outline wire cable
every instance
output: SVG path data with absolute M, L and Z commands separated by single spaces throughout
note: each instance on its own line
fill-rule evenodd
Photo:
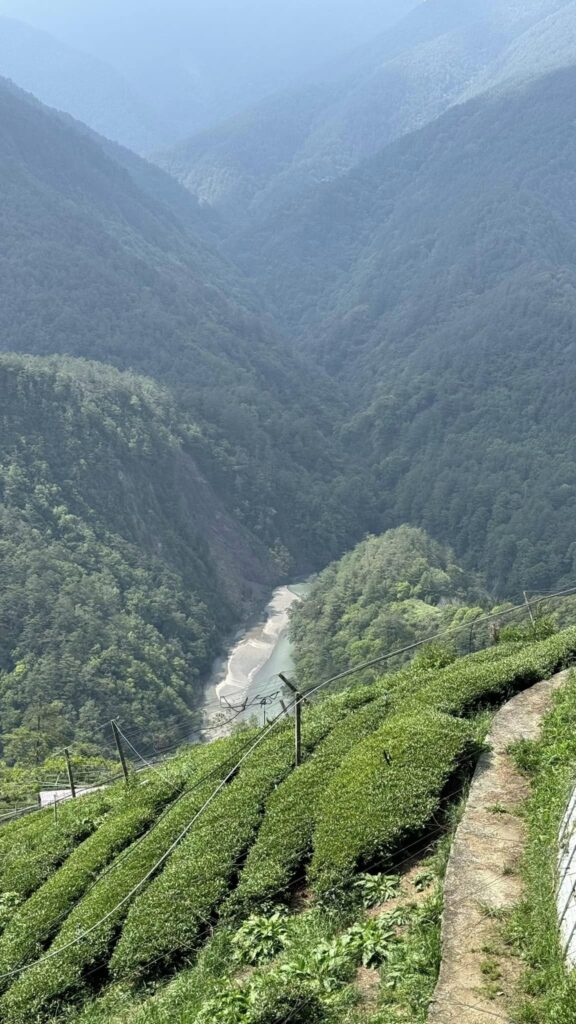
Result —
M 264 741 L 280 721 L 288 715 L 288 709 L 282 711 L 272 724 L 266 727 L 226 777 L 218 786 L 157 862 L 135 886 L 109 911 L 97 922 L 74 939 L 32 963 L 0 976 L 1 981 L 54 958 L 67 949 L 83 941 L 122 908 L 163 865 L 180 843 L 190 831 L 195 823 L 212 803 L 218 794 L 228 783 L 247 759 Z M 443 636 L 469 628 L 472 624 L 477 625 L 481 622 L 493 620 L 494 615 L 491 613 L 464 624 L 442 630 L 431 636 L 335 675 L 313 687 L 293 702 L 293 707 L 300 705 L 308 698 L 328 686 L 406 653 Z M 521 608 L 521 604 L 506 610 L 506 615 Z

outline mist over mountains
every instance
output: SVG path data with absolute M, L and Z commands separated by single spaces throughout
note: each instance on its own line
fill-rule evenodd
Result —
M 24 403 L 5 404 L 2 430 L 21 486 L 0 489 L 6 523 L 17 523 L 26 550 L 62 550 L 75 571 L 70 593 L 86 593 L 99 562 L 119 560 L 142 637 L 157 629 L 151 648 L 136 644 L 134 658 L 151 671 L 147 708 L 158 724 L 168 674 L 150 667 L 159 650 L 183 650 L 190 684 L 173 695 L 172 710 L 201 693 L 200 677 L 226 633 L 275 583 L 320 569 L 366 536 L 408 523 L 452 547 L 465 571 L 480 572 L 496 597 L 571 580 L 576 562 L 571 510 L 576 493 L 572 406 L 575 320 L 576 4 L 552 0 L 477 4 L 429 0 L 423 4 L 366 5 L 353 18 L 347 5 L 308 9 L 266 20 L 258 3 L 244 11 L 185 7 L 112 10 L 111 5 L 0 5 L 0 143 L 0 340 L 7 391 L 23 387 Z M 23 638 L 10 620 L 1 668 L 11 729 L 25 728 L 31 695 L 54 693 L 59 630 L 50 628 L 47 652 L 41 650 L 47 618 L 31 610 Z M 45 416 L 55 443 L 43 453 L 31 393 L 48 409 L 64 403 L 88 452 L 120 436 L 115 466 L 123 481 L 115 501 L 104 508 L 77 467 L 78 451 L 68 420 Z M 17 584 L 13 606 L 26 607 L 37 577 L 13 547 L 6 528 L 5 557 Z M 133 572 L 171 580 L 176 606 L 164 596 L 151 619 Z M 27 642 L 34 651 L 26 697 L 18 706 L 14 679 Z M 69 729 L 79 731 L 87 716 L 71 686 L 66 714 Z M 174 625 L 186 603 L 198 611 L 192 633 Z M 105 648 L 106 616 L 94 610 L 101 632 L 94 645 Z M 123 434 L 123 409 L 135 410 L 132 433 Z M 123 520 L 116 508 L 127 502 L 143 510 Z M 128 605 L 115 604 L 116 639 Z M 98 407 L 98 393 L 117 395 L 109 409 Z M 76 518 L 85 541 L 75 541 L 69 517 Z M 70 653 L 71 667 L 82 662 L 82 645 Z M 183 537 L 194 564 L 178 554 Z M 136 155 L 155 147 L 154 164 Z M 190 140 L 169 148 L 185 127 Z M 116 494 L 114 473 L 102 486 Z
M 123 75 L 104 62 L 55 38 L 46 32 L 11 18 L 0 17 L 0 73 L 35 95 L 51 106 L 71 114 L 113 140 L 122 141 L 136 151 L 147 151 L 158 145 L 160 140 L 170 141 L 170 134 L 165 134 L 161 124 L 145 103 L 135 96 Z
M 384 4 L 369 0 L 359 0 L 352 19 L 347 0 L 320 0 L 312 5 L 300 0 L 289 5 L 253 0 L 240 4 L 235 0 L 197 0 L 192 4 L 179 0 L 161 3 L 157 0 L 90 3 L 58 0 L 48 5 L 34 0 L 1 0 L 0 13 L 50 34 L 52 40 L 44 36 L 45 54 L 40 54 L 40 40 L 22 28 L 5 27 L 10 36 L 0 47 L 0 73 L 16 79 L 17 83 L 36 92 L 45 103 L 56 103 L 107 135 L 111 124 L 114 138 L 145 153 L 209 126 L 276 91 L 308 77 L 322 61 L 333 59 L 366 40 L 415 6 L 415 0 L 388 0 Z M 89 103 L 80 106 L 89 75 L 95 86 Z M 116 97 L 105 93 L 105 80 L 116 76 L 118 88 Z M 100 61 L 100 82 L 89 72 Z M 55 64 L 58 51 L 64 59 L 59 68 Z
M 240 116 L 157 155 L 156 159 L 205 203 L 223 211 L 230 220 L 252 219 L 284 199 L 298 194 L 306 187 L 335 179 L 398 138 L 434 120 L 454 104 L 497 87 L 506 88 L 550 70 L 571 64 L 576 52 L 574 4 L 556 0 L 536 0 L 522 5 L 491 0 L 480 5 L 474 0 L 427 0 L 373 41 L 336 62 L 324 65 L 302 89 L 274 97 Z

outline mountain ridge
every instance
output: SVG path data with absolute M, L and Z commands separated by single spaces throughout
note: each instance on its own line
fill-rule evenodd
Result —
M 167 144 L 170 140 L 143 101 L 133 93 L 121 74 L 103 62 L 60 41 L 44 30 L 37 29 L 14 18 L 0 16 L 0 75 L 12 79 L 22 88 L 38 96 L 48 105 L 62 110 L 90 125 L 95 131 L 142 152 L 149 151 L 163 142 Z
M 371 461 L 381 495 L 380 514 L 389 527 L 409 522 L 452 544 L 461 559 L 468 551 L 501 595 L 522 589 L 522 579 L 542 588 L 573 577 L 572 538 L 565 511 L 574 486 L 570 452 L 576 244 L 573 195 L 576 138 L 575 67 L 553 73 L 510 94 L 476 98 L 447 112 L 436 122 L 400 140 L 340 180 L 314 190 L 238 240 L 236 254 L 290 328 L 294 339 L 347 385 L 356 413 L 345 428 L 352 450 L 362 450 Z
M 451 0 L 429 0 L 414 9 L 378 39 L 318 73 L 316 79 L 299 92 L 283 94 L 237 119 L 155 156 L 157 161 L 193 192 L 228 218 L 233 232 L 237 224 L 265 215 L 316 183 L 334 180 L 397 139 L 435 120 L 453 104 L 466 100 L 475 92 L 491 88 L 494 62 L 501 61 L 502 88 L 516 84 L 512 67 L 506 73 L 509 47 L 526 45 L 543 49 L 538 34 L 540 27 L 572 6 L 567 0 L 535 0 L 530 4 L 490 2 L 480 12 L 475 3 L 456 3 Z M 559 16 L 555 38 L 576 61 L 576 52 Z M 552 70 L 559 60 L 550 47 L 543 52 L 544 70 Z
M 61 354 L 91 358 L 155 378 L 170 387 L 211 438 L 219 455 L 211 469 L 230 504 L 272 546 L 290 545 L 293 559 L 303 566 L 329 538 L 322 539 L 316 513 L 311 513 L 312 476 L 316 476 L 327 512 L 345 533 L 353 527 L 350 514 L 336 507 L 329 493 L 330 481 L 340 477 L 342 456 L 330 436 L 340 399 L 332 387 L 331 404 L 323 401 L 330 389 L 327 378 L 286 346 L 242 274 L 213 247 L 203 227 L 196 231 L 196 220 L 204 221 L 195 201 L 168 180 L 157 185 L 161 172 L 123 154 L 123 166 L 113 159 L 109 142 L 103 148 L 85 130 L 7 87 L 0 89 L 2 190 L 3 203 L 0 215 L 5 242 L 4 289 L 9 298 L 0 312 L 0 349 L 40 355 Z M 285 504 L 277 501 L 278 452 L 286 463 L 281 474 Z M 189 224 L 174 206 L 190 204 Z M 147 175 L 145 193 L 131 174 Z M 169 190 L 169 206 L 157 193 Z M 298 540 L 292 530 L 298 519 L 301 525 Z
M 2 396 L 2 450 L 0 458 L 0 576 L 2 580 L 0 662 L 0 751 L 20 759 L 33 735 L 35 717 L 58 718 L 58 736 L 93 743 L 92 733 L 118 714 L 147 745 L 155 735 L 166 743 L 185 721 L 193 728 L 193 709 L 203 698 L 202 680 L 233 622 L 259 604 L 278 572 L 267 549 L 231 516 L 198 465 L 205 442 L 195 424 L 183 420 L 169 395 L 151 382 L 95 363 L 59 357 L 43 358 L 1 354 L 0 359 L 0 392 Z
M 345 4 L 331 0 L 320 0 L 312 6 L 303 0 L 294 0 L 290 9 L 278 3 L 272 7 L 263 0 L 250 0 L 240 9 L 232 0 L 220 0 L 219 5 L 200 0 L 192 7 L 181 0 L 149 0 L 144 5 L 136 0 L 125 0 L 120 11 L 115 3 L 102 0 L 97 6 L 81 5 L 65 0 L 56 0 L 48 6 L 28 0 L 1 0 L 0 12 L 20 19 L 55 36 L 64 43 L 88 53 L 117 69 L 168 136 L 166 144 L 205 128 L 311 73 L 319 62 L 335 56 L 405 13 L 417 0 L 387 0 L 384 5 L 373 0 L 360 0 L 352 24 Z M 164 143 L 161 135 L 156 145 Z

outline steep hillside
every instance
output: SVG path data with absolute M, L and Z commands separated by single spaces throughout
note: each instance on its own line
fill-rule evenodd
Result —
M 495 0 L 479 5 L 473 0 L 428 0 L 373 42 L 321 71 L 301 90 L 275 97 L 248 113 L 158 155 L 157 160 L 205 202 L 223 212 L 235 225 L 261 214 L 312 184 L 339 177 L 393 140 L 434 120 L 454 103 L 497 85 L 515 81 L 521 76 L 528 78 L 575 60 L 573 5 L 565 0 L 535 0 L 521 5 L 514 0 Z
M 216 253 L 194 228 L 201 216 L 194 201 L 160 172 L 96 139 L 70 121 L 58 117 L 9 86 L 0 84 L 0 225 L 3 241 L 0 316 L 0 349 L 43 355 L 58 353 L 90 358 L 154 377 L 169 385 L 211 442 L 211 458 L 205 467 L 231 509 L 277 553 L 281 567 L 321 560 L 326 547 L 336 552 L 353 526 L 354 488 L 342 475 L 341 461 L 329 436 L 341 404 L 336 391 L 304 360 L 292 357 L 280 343 L 240 275 Z
M 378 537 L 370 537 L 320 573 L 303 602 L 294 607 L 291 618 L 291 633 L 295 648 L 296 671 L 300 684 L 311 687 L 317 679 L 327 678 L 378 656 L 382 651 L 400 649 L 441 631 L 482 616 L 482 607 L 488 608 L 488 596 L 483 590 L 477 577 L 462 570 L 450 550 L 432 541 L 424 531 L 404 526 Z M 448 647 L 462 643 L 467 650 L 483 642 L 486 630 L 479 628 L 448 638 Z M 407 654 L 397 662 L 408 660 L 411 655 Z M 444 650 L 438 657 L 450 656 Z
M 238 245 L 238 254 L 291 326 L 299 343 L 354 389 L 358 413 L 348 426 L 352 451 L 370 451 L 387 523 L 412 522 L 454 546 L 457 554 L 484 571 L 499 594 L 547 586 L 574 576 L 574 535 L 569 511 L 576 485 L 572 460 L 573 350 L 576 314 L 575 290 L 576 226 L 574 203 L 576 136 L 574 132 L 576 70 L 566 69 L 504 97 L 480 98 L 453 109 L 432 125 L 391 146 L 340 182 L 312 191 L 307 200 L 292 204 Z
M 108 137 L 143 152 L 170 140 L 144 103 L 136 97 L 120 74 L 102 61 L 62 43 L 47 33 L 10 18 L 1 17 L 0 22 L 0 73 L 36 95 L 45 103 L 73 115 Z
M 462 793 L 486 728 L 486 715 L 477 713 L 478 706 L 503 704 L 507 696 L 575 661 L 576 631 L 574 627 L 543 642 L 503 644 L 436 671 L 411 668 L 303 708 L 302 765 L 294 767 L 292 725 L 285 720 L 266 733 L 250 730 L 208 746 L 189 748 L 158 772 L 62 806 L 55 822 L 52 811 L 31 816 L 0 829 L 0 1012 L 6 1024 L 57 1022 L 160 1024 L 278 1024 L 290 1018 L 300 1024 L 346 1024 L 352 1009 L 375 1021 L 379 1006 L 393 1023 L 424 1024 L 437 973 L 441 881 L 452 807 Z
M 0 756 L 28 763 L 30 750 L 45 751 L 75 737 L 94 742 L 96 729 L 117 714 L 145 741 L 169 742 L 192 718 L 188 709 L 203 695 L 197 680 L 209 667 L 225 631 L 272 584 L 276 571 L 265 549 L 233 519 L 199 467 L 208 447 L 197 427 L 180 419 L 170 398 L 150 382 L 91 363 L 4 355 L 0 357 L 0 395 L 2 434 L 0 467 Z

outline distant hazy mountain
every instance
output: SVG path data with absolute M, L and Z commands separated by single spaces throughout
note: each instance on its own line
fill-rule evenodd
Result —
M 474 559 L 500 591 L 517 592 L 525 584 L 544 586 L 576 572 L 576 551 L 571 508 L 576 500 L 574 409 L 576 335 L 576 68 L 569 68 L 503 95 L 484 96 L 453 108 L 429 126 L 398 141 L 339 181 L 314 188 L 239 241 L 236 251 L 300 343 L 356 391 L 357 415 L 348 427 L 352 451 L 370 452 L 386 522 L 415 522 Z
M 0 12 L 24 20 L 47 31 L 72 46 L 88 52 L 115 67 L 167 128 L 173 141 L 214 124 L 265 97 L 273 91 L 298 83 L 324 61 L 370 39 L 415 5 L 417 0 L 326 0 L 291 0 L 290 4 L 279 0 L 130 0 L 100 0 L 96 3 L 82 0 L 0 0 Z
M 304 366 L 280 342 L 240 274 L 209 246 L 194 225 L 200 214 L 192 197 L 157 169 L 125 153 L 122 164 L 80 126 L 59 117 L 12 88 L 0 84 L 0 237 L 2 241 L 2 274 L 0 280 L 0 350 L 41 355 L 64 354 L 96 360 L 153 377 L 169 386 L 215 447 L 208 467 L 228 505 L 285 564 L 289 548 L 296 562 L 317 559 L 325 538 L 332 550 L 354 521 L 336 496 L 329 497 L 329 480 L 339 471 L 330 436 L 338 409 L 338 397 L 311 366 Z M 332 519 L 331 531 L 324 531 L 316 507 L 318 500 Z
M 133 93 L 124 78 L 110 66 L 99 60 L 60 42 L 49 34 L 17 21 L 2 17 L 0 21 L 0 74 L 11 79 L 23 88 L 32 92 L 47 104 L 62 110 L 83 121 L 102 134 L 141 152 L 147 151 L 169 137 L 163 132 L 161 124 Z
M 200 695 L 198 679 L 208 668 L 226 632 L 289 572 L 308 572 L 345 547 L 361 527 L 365 494 L 361 469 L 345 457 L 335 438 L 344 407 L 337 385 L 282 343 L 241 274 L 210 246 L 202 212 L 191 195 L 161 171 L 0 79 L 0 757 L 7 733 L 27 727 L 31 707 L 56 713 L 69 737 L 89 737 L 114 714 L 121 714 L 144 742 L 186 734 L 189 704 Z
M 506 88 L 562 67 L 570 66 L 576 61 L 576 4 L 572 0 L 541 19 L 504 50 L 498 59 L 476 78 L 459 99 L 464 100 L 479 93 L 499 88 Z
M 474 0 L 427 0 L 375 41 L 328 68 L 300 91 L 275 97 L 242 116 L 159 155 L 157 161 L 204 201 L 236 218 L 246 219 L 312 183 L 335 179 L 400 136 L 431 122 L 451 105 L 474 93 L 564 64 L 576 55 L 574 4 L 559 0 L 490 0 L 480 5 Z

